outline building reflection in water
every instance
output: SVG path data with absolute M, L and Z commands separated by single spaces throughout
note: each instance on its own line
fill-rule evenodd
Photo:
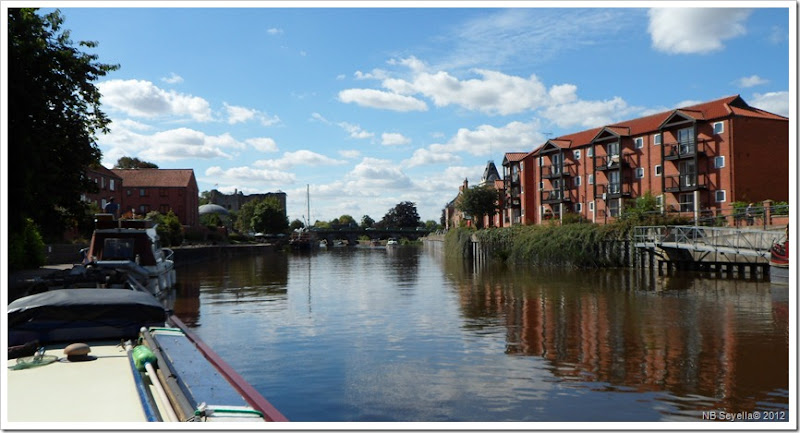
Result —
M 537 273 L 512 271 L 500 265 L 483 267 L 474 272 L 469 264 L 446 261 L 445 267 L 458 288 L 462 308 L 471 325 L 483 323 L 487 326 L 501 321 L 506 330 L 506 354 L 513 356 L 539 356 L 549 361 L 551 373 L 561 381 L 602 383 L 616 391 L 627 388 L 635 392 L 664 391 L 676 397 L 687 396 L 682 408 L 690 411 L 711 407 L 742 411 L 788 404 L 788 332 L 789 324 L 787 288 L 771 287 L 768 283 L 728 279 L 703 279 L 687 277 L 657 277 L 643 270 L 554 271 Z

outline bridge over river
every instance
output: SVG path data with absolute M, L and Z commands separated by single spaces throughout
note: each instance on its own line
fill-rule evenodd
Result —
M 423 228 L 389 228 L 383 229 L 354 227 L 352 228 L 324 229 L 312 228 L 312 232 L 315 233 L 320 241 L 325 240 L 329 245 L 338 240 L 346 241 L 350 245 L 355 245 L 359 238 L 367 237 L 371 240 L 385 240 L 391 238 L 400 239 L 405 238 L 412 241 L 428 235 L 430 230 Z
M 767 270 L 771 247 L 785 237 L 784 228 L 780 227 L 770 230 L 745 229 L 725 227 L 685 226 L 641 226 L 634 229 L 634 246 L 641 252 L 649 252 L 650 260 L 660 256 L 659 269 L 662 263 L 673 264 L 679 267 L 701 269 L 713 269 L 718 271 L 724 266 L 730 273 L 735 266 L 741 271 L 747 264 L 753 269 L 760 267 Z

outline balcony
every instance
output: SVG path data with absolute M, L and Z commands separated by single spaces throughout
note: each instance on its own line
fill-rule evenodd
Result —
M 542 167 L 542 178 L 548 179 L 568 177 L 573 176 L 577 168 L 572 164 L 566 164 L 562 167 L 555 165 L 548 165 Z
M 551 190 L 546 190 L 542 191 L 542 202 L 546 204 L 553 204 L 571 202 L 572 198 L 571 198 L 569 193 L 565 193 L 564 190 L 556 189 Z
M 697 155 L 701 156 L 706 155 L 707 142 L 705 141 L 696 142 L 693 140 L 688 141 L 671 143 L 666 143 L 664 149 L 666 153 L 664 159 L 669 161 L 693 158 Z
M 624 157 L 617 155 L 613 155 L 607 156 L 595 156 L 594 159 L 596 170 L 601 171 L 610 170 L 614 170 L 619 169 L 624 166 L 628 166 L 628 164 Z
M 616 182 L 601 184 L 596 184 L 596 189 L 595 198 L 605 200 L 631 196 L 631 187 L 630 183 Z
M 707 174 L 685 174 L 683 175 L 679 174 L 675 175 L 667 176 L 664 178 L 665 186 L 664 188 L 665 192 L 689 192 L 702 189 L 708 189 Z

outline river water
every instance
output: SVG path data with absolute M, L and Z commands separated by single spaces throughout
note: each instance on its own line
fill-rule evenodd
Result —
M 618 422 L 699 421 L 740 416 L 789 420 L 789 289 L 765 282 L 685 276 L 659 277 L 640 270 L 547 271 L 447 261 L 434 242 L 425 247 L 378 247 L 336 248 L 303 254 L 277 252 L 179 267 L 176 314 L 291 421 L 328 422 L 360 421 L 425 422 Z

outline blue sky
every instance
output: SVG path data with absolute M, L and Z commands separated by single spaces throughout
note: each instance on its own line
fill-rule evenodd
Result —
M 311 186 L 311 220 L 329 220 L 347 213 L 359 221 L 364 214 L 378 220 L 401 200 L 415 202 L 422 220 L 439 220 L 443 206 L 454 197 L 464 179 L 477 184 L 488 159 L 500 166 L 504 152 L 532 150 L 550 137 L 739 93 L 751 105 L 789 117 L 796 81 L 790 34 L 796 10 L 793 2 L 740 3 L 741 8 L 684 7 L 733 3 L 625 3 L 616 7 L 587 8 L 585 2 L 560 9 L 537 7 L 538 3 L 501 3 L 515 8 L 471 7 L 412 8 L 360 7 L 389 4 L 361 2 L 338 8 L 287 8 L 268 3 L 204 4 L 217 7 L 154 7 L 114 8 L 112 3 L 59 4 L 74 41 L 95 40 L 101 63 L 120 63 L 120 69 L 98 81 L 104 110 L 113 121 L 111 133 L 98 139 L 107 167 L 123 156 L 139 157 L 165 168 L 193 168 L 201 191 L 286 192 L 289 219 L 303 219 L 306 212 L 306 184 Z M 300 3 L 317 7 L 328 3 Z

